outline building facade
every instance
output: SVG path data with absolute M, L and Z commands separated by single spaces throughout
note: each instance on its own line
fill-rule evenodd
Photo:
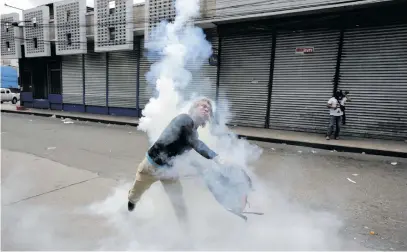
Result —
M 18 59 L 22 57 L 21 50 L 21 46 L 23 38 L 23 33 L 22 35 L 21 29 L 13 25 L 13 23 L 19 22 L 19 13 L 13 13 L 1 15 L 1 53 L 2 59 Z
M 321 133 L 326 133 L 329 114 L 326 103 L 336 89 L 349 91 L 352 99 L 346 107 L 347 123 L 342 128 L 343 135 L 402 140 L 407 139 L 407 38 L 407 19 L 403 12 L 407 6 L 406 1 L 316 1 L 255 1 L 205 0 L 200 2 L 201 16 L 195 20 L 196 25 L 202 27 L 212 45 L 214 57 L 198 71 L 193 71 L 193 83 L 184 91 L 184 95 L 191 96 L 195 91 L 222 102 L 227 101 L 231 114 L 231 125 Z M 148 58 L 144 45 L 149 33 L 162 20 L 171 21 L 175 18 L 174 1 L 150 0 L 144 5 L 134 5 L 127 0 L 95 0 L 94 10 L 84 7 L 84 0 L 67 0 L 23 12 L 27 19 L 35 19 L 44 24 L 42 28 L 24 25 L 24 54 L 20 61 L 23 106 L 116 115 L 139 116 L 150 98 L 155 95 L 147 74 L 154 59 Z M 36 51 L 31 47 L 35 37 L 39 38 L 37 47 Z M 47 21 L 48 12 L 53 14 L 53 18 Z M 48 37 L 49 50 L 45 45 Z M 33 56 L 38 52 L 43 56 Z

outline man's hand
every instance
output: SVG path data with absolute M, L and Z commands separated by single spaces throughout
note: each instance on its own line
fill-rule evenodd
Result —
M 219 156 L 221 155 L 217 155 L 213 160 L 218 164 L 222 166 L 223 166 L 227 163 L 226 160 L 221 157 Z
M 220 167 L 224 168 L 228 167 L 227 168 L 233 167 L 235 164 L 228 159 L 229 158 L 222 157 L 219 155 L 218 155 L 213 159 Z

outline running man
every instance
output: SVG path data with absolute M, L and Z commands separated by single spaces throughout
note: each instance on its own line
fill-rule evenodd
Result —
M 172 159 L 184 153 L 193 149 L 207 159 L 213 159 L 220 164 L 224 163 L 221 158 L 198 138 L 197 128 L 201 126 L 204 127 L 213 116 L 212 104 L 210 100 L 205 97 L 194 102 L 189 110 L 188 114 L 181 114 L 175 117 L 164 130 L 158 139 L 147 152 L 145 157 L 138 167 L 135 180 L 132 187 L 129 191 L 128 198 L 128 210 L 132 211 L 143 194 L 156 181 L 160 180 L 175 210 L 177 217 L 180 221 L 185 222 L 187 217 L 186 208 L 182 194 L 182 185 L 177 177 L 167 177 L 162 175 L 172 167 Z

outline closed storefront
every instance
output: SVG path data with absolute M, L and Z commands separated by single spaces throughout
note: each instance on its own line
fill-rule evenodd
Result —
M 139 88 L 139 103 L 140 109 L 144 109 L 145 106 L 153 95 L 155 91 L 155 83 L 153 84 L 147 81 L 147 77 L 146 76 L 149 71 L 151 66 L 155 61 L 151 61 L 152 59 L 148 57 L 148 52 L 144 47 L 144 40 L 142 37 L 140 40 L 140 61 Z
M 62 95 L 63 103 L 70 104 L 83 104 L 83 66 L 82 55 L 71 55 L 67 56 L 62 56 Z
M 407 24 L 370 27 L 356 27 L 345 30 L 344 34 L 343 51 L 340 72 L 339 88 L 350 92 L 351 102 L 346 104 L 346 125 L 342 127 L 343 134 L 355 135 L 365 137 L 386 138 L 399 140 L 407 138 Z
M 261 127 L 264 127 L 267 108 L 268 88 L 270 68 L 272 41 L 272 33 L 264 32 L 266 33 L 239 33 L 222 35 L 221 44 L 221 59 L 219 86 L 219 103 L 227 102 L 230 114 L 230 123 L 235 125 Z
M 334 80 L 340 35 L 340 31 L 330 30 L 305 30 L 301 31 L 284 31 L 277 33 L 276 42 L 275 57 L 270 112 L 269 127 L 273 129 L 291 130 L 322 133 L 326 132 L 329 120 L 329 112 L 326 105 L 328 100 L 332 97 L 334 85 L 333 80 Z
M 137 71 L 138 51 L 119 51 L 108 53 L 108 103 L 109 107 L 137 108 Z
M 106 106 L 106 67 L 106 53 L 102 53 L 88 52 L 85 56 L 85 104 L 93 106 Z

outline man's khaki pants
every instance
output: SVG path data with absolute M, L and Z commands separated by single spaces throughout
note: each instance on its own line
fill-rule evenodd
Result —
M 141 197 L 147 189 L 149 189 L 152 184 L 159 180 L 160 180 L 174 208 L 176 216 L 180 221 L 184 223 L 187 219 L 187 215 L 185 203 L 184 203 L 182 186 L 178 178 L 163 177 L 159 175 L 160 169 L 162 168 L 157 168 L 148 161 L 145 156 L 143 160 L 139 165 L 137 171 L 135 180 L 132 187 L 129 191 L 128 198 L 129 201 L 135 204 L 139 201 Z

